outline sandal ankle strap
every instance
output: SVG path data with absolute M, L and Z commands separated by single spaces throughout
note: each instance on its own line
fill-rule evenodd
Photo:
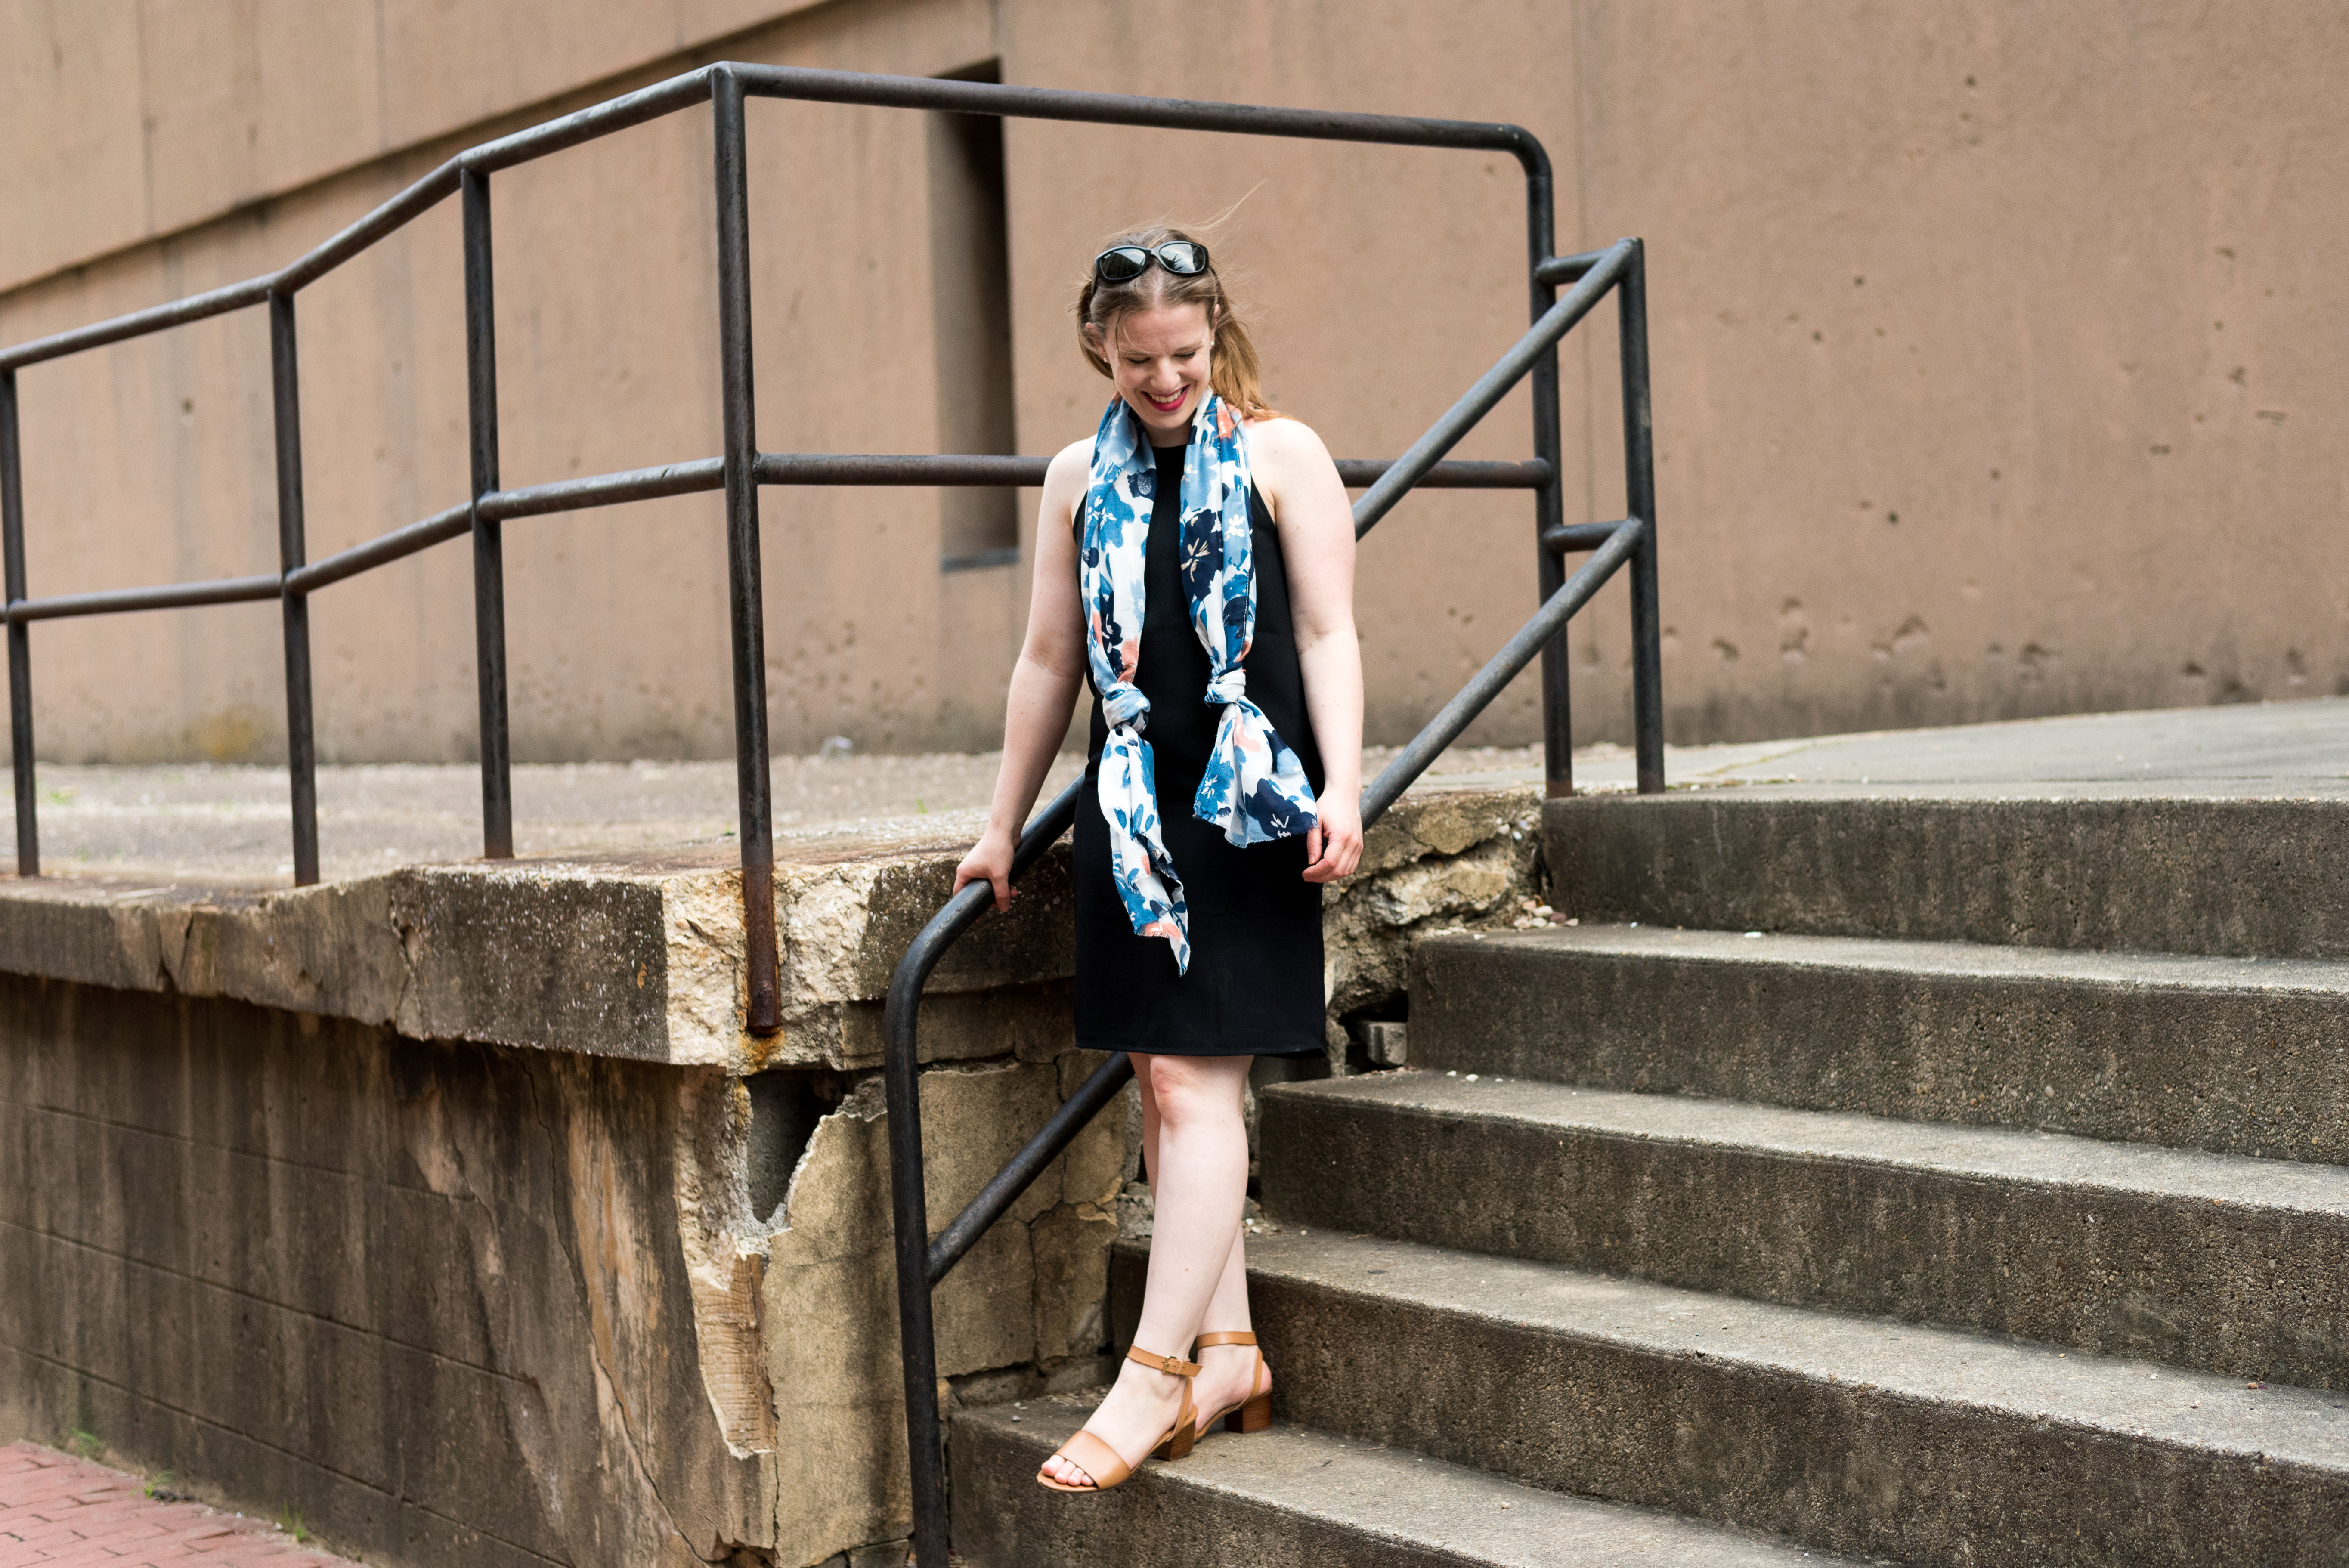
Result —
M 1185 1378 L 1195 1377 L 1202 1369 L 1198 1363 L 1184 1360 L 1178 1357 L 1150 1352 L 1136 1345 L 1127 1351 L 1127 1359 L 1165 1374 Z
M 1252 1331 L 1220 1331 L 1199 1335 L 1195 1341 L 1195 1350 L 1229 1345 L 1236 1346 L 1253 1346 L 1258 1344 L 1257 1336 Z

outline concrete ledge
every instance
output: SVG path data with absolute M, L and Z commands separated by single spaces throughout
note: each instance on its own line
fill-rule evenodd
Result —
M 1414 948 L 1411 1048 L 1413 1066 L 1919 1119 L 2012 1126 L 2237 1153 L 2349 1163 L 2349 965 L 2047 950 L 1588 925 L 1570 930 L 1433 938 Z
M 1248 1241 L 1255 1320 L 1276 1374 L 1276 1407 L 1284 1418 L 1356 1441 L 1402 1447 L 1542 1487 L 1785 1533 L 1816 1549 L 1977 1568 L 2100 1568 L 2121 1562 L 2150 1568 L 2318 1568 L 2349 1552 L 2349 1417 L 2340 1395 L 2284 1388 L 1930 1328 L 1719 1296 L 1506 1259 L 1292 1229 Z M 1123 1322 L 1139 1295 L 1142 1253 L 1121 1244 L 1113 1272 Z
M 118 989 L 223 998 L 391 1027 L 413 1037 L 461 1039 L 750 1072 L 785 1064 L 848 1068 L 878 1059 L 877 1006 L 899 954 L 947 894 L 962 846 L 880 840 L 852 841 L 777 865 L 776 918 L 782 948 L 785 1029 L 770 1039 L 744 1032 L 740 868 L 716 857 L 631 856 L 577 861 L 525 861 L 411 867 L 353 881 L 276 892 L 74 878 L 0 881 L 0 971 Z M 933 977 L 934 992 L 964 995 L 1069 975 L 1072 959 L 1065 847 L 1033 870 L 1012 914 L 982 922 Z M 943 1054 L 957 1055 L 948 1019 Z
M 786 1026 L 771 1039 L 745 1032 L 740 869 L 722 854 L 644 854 L 417 866 L 306 889 L 274 892 L 79 877 L 0 881 L 0 972 L 116 989 L 222 998 L 390 1027 L 412 1037 L 459 1039 L 719 1068 L 736 1076 L 787 1065 L 853 1069 L 879 1064 L 881 1001 L 902 953 L 947 898 L 966 842 L 899 827 L 785 842 L 775 872 Z M 1495 919 L 1534 887 L 1536 791 L 1520 788 L 1443 789 L 1406 798 L 1372 833 L 1361 873 L 1330 897 L 1332 1012 L 1402 991 L 1410 935 L 1432 923 Z M 1006 990 L 1066 981 L 1073 968 L 1070 852 L 1063 842 L 1030 872 L 1010 914 L 985 916 L 933 974 L 923 1023 L 926 1059 L 1056 1053 L 1065 1046 L 1065 997 Z
M 2082 948 L 2322 958 L 2349 958 L 2349 802 L 2337 799 L 2228 799 L 2089 789 L 1878 790 L 1751 787 L 1641 798 L 1579 798 L 1547 802 L 1543 815 L 1555 905 L 1582 918 L 1677 925 Z
M 2004 1129 L 1967 1128 L 1410 1070 L 1262 1090 L 1263 1202 L 1280 1222 L 1526 1258 L 1767 1300 L 1951 1324 L 2271 1381 L 2349 1389 L 2349 1171 L 2331 1166 L 2213 1156 Z M 1409 1171 L 1404 1183 L 1376 1180 L 1378 1171 Z
M 957 1416 L 951 1436 L 955 1551 L 978 1568 L 1100 1568 L 1105 1564 L 1185 1564 L 1287 1568 L 1784 1568 L 1837 1561 L 1768 1537 L 1634 1508 L 1568 1497 L 1410 1452 L 1284 1425 L 1244 1437 L 1217 1433 L 1176 1464 L 1148 1463 L 1133 1480 L 1101 1497 L 1070 1497 L 1038 1487 L 1031 1479 L 1043 1460 L 1083 1422 L 1090 1403 L 1057 1399 Z

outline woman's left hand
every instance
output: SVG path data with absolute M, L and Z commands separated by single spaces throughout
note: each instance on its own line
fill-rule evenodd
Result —
M 1364 842 L 1358 801 L 1350 795 L 1324 795 L 1317 803 L 1317 823 L 1307 831 L 1306 843 L 1309 864 L 1303 873 L 1304 881 L 1327 883 L 1351 875 L 1359 861 Z

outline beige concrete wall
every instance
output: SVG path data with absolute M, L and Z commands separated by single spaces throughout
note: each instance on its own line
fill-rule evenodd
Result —
M 1860 7 L 1204 1 L 1184 11 L 1018 0 L 860 0 L 797 14 L 781 0 L 700 5 L 83 6 L 36 0 L 1 20 L 15 80 L 0 199 L 34 216 L 0 242 L 0 340 L 11 341 L 261 271 L 314 242 L 469 140 L 711 57 L 933 74 L 998 57 L 1009 82 L 1519 120 L 1543 137 L 1559 168 L 1562 245 L 1640 232 L 1651 242 L 1669 721 L 1675 740 L 2349 690 L 2349 577 L 2333 400 L 2317 391 L 2349 332 L 2328 277 L 2349 231 L 2324 172 L 2349 151 L 2349 21 L 2331 6 L 2043 8 L 1982 0 L 1923 14 Z M 1071 352 L 1065 300 L 1095 234 L 1129 218 L 1241 207 L 1222 253 L 1244 264 L 1276 397 L 1348 456 L 1396 452 L 1504 347 L 1522 323 L 1520 183 L 1506 160 L 1013 122 L 1007 129 L 1019 446 L 1045 452 L 1091 428 L 1105 390 Z M 716 450 L 707 111 L 639 129 L 496 180 L 504 478 L 524 483 Z M 771 449 L 933 449 L 937 422 L 925 128 L 910 114 L 754 102 L 752 207 L 761 443 Z M 22 375 L 34 592 L 270 569 L 274 557 L 264 323 L 250 313 Z M 764 521 L 772 723 L 779 748 L 970 746 L 988 739 L 1025 597 L 1019 569 L 938 574 L 939 502 L 930 492 L 768 491 Z M 516 754 L 534 758 L 722 753 L 730 747 L 718 508 L 701 497 L 508 529 Z M 454 212 L 439 211 L 302 296 L 313 552 L 410 521 L 462 494 L 464 409 Z M 36 628 L 42 751 L 60 757 L 266 756 L 283 744 L 274 614 L 260 605 Z M 1532 605 L 1523 500 L 1439 494 L 1413 501 L 1369 542 L 1360 593 L 1373 738 L 1397 739 L 1444 698 Z M 344 758 L 468 756 L 474 729 L 468 564 L 460 544 L 321 594 L 315 614 L 322 753 Z M 1611 328 L 1600 321 L 1567 361 L 1569 510 L 1620 511 Z M 1626 735 L 1625 626 L 1618 588 L 1574 632 L 1578 734 Z M 1462 455 L 1520 456 L 1528 416 L 1515 398 Z M 1522 681 L 1474 738 L 1530 739 L 1533 696 Z

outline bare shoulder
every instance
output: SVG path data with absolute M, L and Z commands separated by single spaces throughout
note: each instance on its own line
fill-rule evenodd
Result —
M 1315 430 L 1301 421 L 1280 415 L 1247 422 L 1252 462 L 1263 459 L 1288 469 L 1330 462 L 1327 449 Z
M 1044 482 L 1042 505 L 1047 514 L 1064 521 L 1074 517 L 1076 505 L 1089 483 L 1093 438 L 1088 438 L 1063 448 L 1049 461 Z
M 1335 465 L 1317 432 L 1300 421 L 1280 416 L 1249 422 L 1250 466 L 1275 522 L 1286 532 L 1293 522 L 1347 512 L 1345 493 Z
M 1048 465 L 1046 482 L 1048 489 L 1056 483 L 1089 476 L 1095 438 L 1088 437 L 1066 446 L 1054 455 Z

